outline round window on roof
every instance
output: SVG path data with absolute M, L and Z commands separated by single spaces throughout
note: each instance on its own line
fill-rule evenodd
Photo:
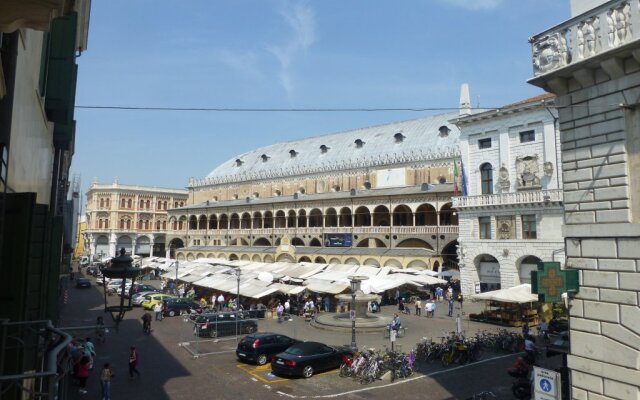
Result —
M 277 196 L 277 197 L 281 196 L 281 192 L 280 190 L 276 190 L 275 192 L 275 196 Z
M 439 129 L 439 136 L 442 137 L 447 137 L 451 131 L 448 127 L 443 125 Z
M 327 152 L 329 148 L 325 145 L 321 145 L 320 147 L 321 153 L 327 153 Z
M 291 158 L 293 158 L 297 156 L 298 152 L 297 152 L 293 149 L 292 148 L 289 152 Z
M 441 184 L 445 184 L 447 181 L 445 177 L 443 176 L 439 176 L 438 181 Z
M 241 159 L 236 159 L 235 162 L 236 162 L 236 166 L 240 166 L 245 162 Z
M 394 139 L 396 143 L 400 143 L 404 140 L 405 136 L 400 132 L 399 132 L 394 135 Z
M 356 148 L 362 148 L 365 143 L 365 142 L 360 139 L 356 139 L 354 142 L 356 146 Z
M 269 159 L 271 157 L 266 154 L 262 154 L 261 156 L 262 162 L 267 162 Z
M 371 188 L 371 183 L 369 181 L 365 181 L 367 182 L 364 182 L 364 187 L 366 190 L 370 190 Z

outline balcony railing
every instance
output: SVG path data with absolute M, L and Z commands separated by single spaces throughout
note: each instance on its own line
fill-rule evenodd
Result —
M 602 54 L 621 47 L 640 38 L 640 15 L 638 1 L 620 0 L 608 2 L 585 13 L 568 20 L 561 24 L 530 38 L 532 47 L 534 78 L 561 68 L 580 63 L 585 60 L 597 57 Z
M 265 235 L 282 235 L 286 234 L 290 236 L 303 235 L 340 233 L 365 234 L 456 234 L 460 231 L 457 225 L 430 226 L 367 226 L 345 227 L 327 227 L 269 228 L 251 229 L 239 228 L 231 229 L 189 230 L 189 235 L 224 235 L 228 234 L 239 235 L 252 235 L 256 236 Z M 166 232 L 174 234 L 183 234 L 188 233 L 170 229 Z
M 492 206 L 513 205 L 538 203 L 563 202 L 563 194 L 562 190 L 545 190 L 543 191 L 526 191 L 474 196 L 462 197 L 453 197 L 452 202 L 454 208 L 475 207 Z

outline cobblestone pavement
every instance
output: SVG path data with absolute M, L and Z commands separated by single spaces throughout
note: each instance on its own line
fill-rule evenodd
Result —
M 480 363 L 443 369 L 438 363 L 419 367 L 412 377 L 394 382 L 380 381 L 364 386 L 347 378 L 339 378 L 336 371 L 321 373 L 309 379 L 286 379 L 272 375 L 269 366 L 258 366 L 239 363 L 235 357 L 236 337 L 222 338 L 216 341 L 194 338 L 192 324 L 184 322 L 182 317 L 165 318 L 162 322 L 153 321 L 151 335 L 142 334 L 141 321 L 142 309 L 135 309 L 126 315 L 117 332 L 112 330 L 108 333 L 106 343 L 96 345 L 97 355 L 96 366 L 88 382 L 88 394 L 83 395 L 73 392 L 70 398 L 100 399 L 99 369 L 106 362 L 110 362 L 117 373 L 112 384 L 112 399 L 263 399 L 306 398 L 387 399 L 400 396 L 404 399 L 453 399 L 466 398 L 477 392 L 491 389 L 499 398 L 512 399 L 510 391 L 511 379 L 505 371 L 514 361 L 515 355 L 486 355 Z M 103 314 L 102 288 L 95 286 L 90 289 L 69 288 L 69 303 L 63 310 L 62 327 L 93 325 L 98 315 L 104 315 L 106 323 L 110 324 L 110 316 Z M 408 333 L 394 344 L 403 351 L 408 351 L 420 340 L 426 337 L 434 340 L 455 329 L 455 319 L 447 316 L 445 303 L 441 303 L 434 318 L 402 315 L 402 322 Z M 340 345 L 351 343 L 351 333 L 330 331 L 314 328 L 302 318 L 293 317 L 291 321 L 279 322 L 274 319 L 259 320 L 259 330 L 282 333 L 301 340 L 313 340 Z M 500 327 L 468 320 L 466 313 L 476 312 L 485 306 L 480 303 L 465 302 L 463 310 L 456 308 L 455 315 L 460 314 L 463 329 L 468 335 L 483 330 L 497 331 Z M 391 344 L 382 333 L 357 334 L 358 347 L 381 349 Z M 140 378 L 130 379 L 128 375 L 128 353 L 130 345 L 136 345 L 140 355 Z M 94 330 L 75 329 L 70 332 L 81 338 L 93 336 Z M 391 315 L 396 311 L 394 306 L 384 306 L 381 313 Z M 548 359 L 548 366 L 553 367 L 559 360 Z

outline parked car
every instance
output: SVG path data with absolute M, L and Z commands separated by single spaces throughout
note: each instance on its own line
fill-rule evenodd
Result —
M 236 325 L 239 333 L 246 334 L 250 334 L 258 330 L 258 325 L 257 320 L 246 318 L 244 313 L 228 312 L 219 312 L 221 313 L 206 314 L 200 315 L 196 318 L 194 326 L 194 334 L 198 336 L 204 336 L 213 337 L 232 335 L 236 333 Z
M 145 292 L 141 292 L 137 293 L 132 296 L 132 304 L 136 306 L 141 306 L 143 301 L 145 300 L 145 296 L 149 294 L 159 293 L 156 291 L 147 291 Z
M 335 347 L 317 342 L 303 342 L 293 345 L 283 352 L 276 355 L 271 364 L 271 368 L 273 373 L 278 375 L 311 377 L 315 372 L 339 368 L 345 355 L 352 355 L 353 351 L 347 347 Z
M 169 298 L 176 298 L 176 296 L 168 295 L 170 294 L 156 293 L 151 293 L 146 295 L 145 294 L 145 299 L 141 304 L 143 308 L 149 310 L 153 308 L 153 307 L 156 303 L 160 303 L 166 299 Z
M 97 276 L 99 269 L 97 265 L 93 264 L 91 265 L 89 265 L 86 269 L 86 273 L 93 276 Z
M 85 278 L 80 278 L 76 279 L 76 288 L 89 288 L 91 287 L 91 283 L 89 279 Z
M 263 365 L 270 361 L 275 355 L 284 351 L 293 344 L 299 343 L 299 341 L 284 335 L 273 333 L 254 333 L 243 338 L 238 344 L 236 351 L 236 355 L 239 360 L 254 362 L 259 365 Z
M 140 292 L 158 292 L 160 291 L 153 286 L 148 284 L 142 284 L 136 283 L 131 286 L 127 292 L 128 293 L 124 296 L 126 297 L 130 297 L 128 296 L 133 295 Z
M 202 309 L 199 303 L 193 301 L 187 298 L 170 298 L 163 301 L 163 315 L 172 317 L 176 315 L 181 315 L 186 313 L 190 313 L 191 308 L 198 313 L 202 313 Z

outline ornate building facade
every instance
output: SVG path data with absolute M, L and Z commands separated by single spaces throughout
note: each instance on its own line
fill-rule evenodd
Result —
M 189 206 L 169 211 L 168 238 L 179 259 L 194 259 L 206 257 L 260 261 L 299 261 L 424 268 L 456 267 L 455 251 L 458 233 L 457 215 L 450 205 L 454 187 L 454 158 L 458 153 L 458 129 L 447 121 L 457 114 L 444 114 L 409 121 L 405 121 L 266 146 L 235 157 L 217 167 L 205 179 L 189 181 Z
M 455 121 L 461 131 L 460 141 L 461 155 L 466 180 L 467 196 L 453 198 L 453 205 L 459 212 L 460 224 L 459 253 L 462 289 L 465 294 L 510 287 L 523 283 L 530 283 L 530 271 L 537 269 L 537 262 L 555 260 L 564 263 L 562 189 L 562 177 L 559 165 L 559 134 L 556 122 L 557 116 L 552 95 L 542 95 L 494 110 L 462 115 Z
M 100 184 L 94 181 L 86 195 L 86 226 L 83 232 L 86 254 L 101 257 L 105 256 L 114 257 L 119 249 L 124 248 L 130 254 L 143 256 L 157 256 L 164 257 L 166 253 L 166 233 L 168 221 L 167 214 L 169 209 L 185 206 L 189 194 L 186 190 L 127 185 L 122 185 L 116 181 L 111 184 Z
M 534 76 L 529 82 L 556 94 L 561 132 L 561 155 L 563 172 L 566 266 L 579 271 L 580 287 L 575 298 L 570 299 L 570 353 L 567 359 L 570 371 L 572 399 L 640 399 L 640 215 L 640 130 L 640 29 L 640 4 L 636 1 L 572 0 L 572 18 L 531 38 Z

